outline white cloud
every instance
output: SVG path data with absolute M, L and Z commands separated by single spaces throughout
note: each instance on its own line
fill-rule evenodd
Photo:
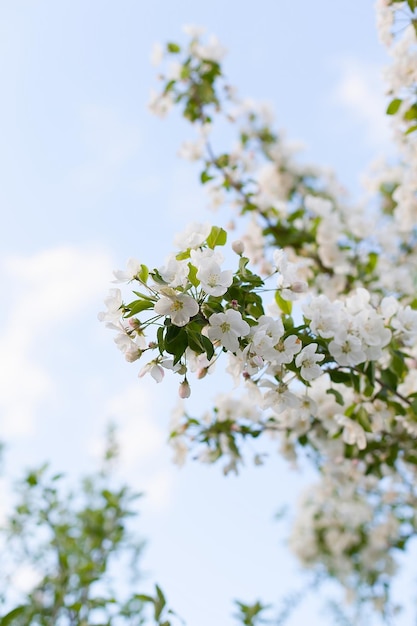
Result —
M 170 505 L 174 478 L 171 463 L 167 453 L 167 430 L 158 424 L 157 408 L 153 399 L 155 394 L 160 392 L 154 381 L 147 381 L 141 380 L 108 399 L 98 425 L 101 433 L 91 441 L 89 448 L 92 454 L 98 458 L 103 456 L 105 442 L 102 436 L 104 421 L 114 423 L 116 427 L 116 436 L 120 449 L 120 460 L 122 473 L 129 477 L 129 483 L 139 490 L 145 492 L 147 506 L 154 511 L 164 510 Z
M 11 284 L 7 318 L 0 336 L 0 378 L 2 382 L 2 390 L 0 396 L 0 410 L 2 414 L 1 436 L 9 437 L 26 435 L 32 433 L 38 408 L 54 387 L 54 372 L 46 370 L 41 361 L 42 352 L 48 346 L 60 341 L 65 331 L 64 325 L 104 293 L 111 273 L 111 263 L 108 255 L 102 251 L 93 249 L 80 249 L 68 246 L 45 250 L 28 257 L 16 256 L 4 259 L 0 269 L 4 281 Z
M 384 87 L 381 75 L 381 66 L 374 64 L 367 63 L 351 58 L 339 62 L 340 79 L 332 95 L 332 101 L 346 109 L 357 122 L 361 123 L 366 141 L 373 147 L 377 149 L 386 149 L 390 143 L 390 135 L 389 122 L 385 114 L 386 104 L 386 98 L 384 94 Z

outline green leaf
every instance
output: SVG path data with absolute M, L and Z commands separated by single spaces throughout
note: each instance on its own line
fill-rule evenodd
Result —
M 154 302 L 147 300 L 136 300 L 127 305 L 128 310 L 129 308 L 129 313 L 124 315 L 125 318 L 128 318 L 139 313 L 144 310 L 149 309 L 154 307 Z
M 181 49 L 179 45 L 175 43 L 171 42 L 170 42 L 168 43 L 167 44 L 167 50 L 171 53 L 177 54 L 178 53 L 182 50 Z
M 149 276 L 149 270 L 147 266 L 143 264 L 141 264 L 141 268 L 139 272 L 138 273 L 139 280 L 146 284 Z
M 208 247 L 214 250 L 215 246 L 225 245 L 227 240 L 227 235 L 226 231 L 222 228 L 215 226 L 213 226 L 209 235 L 206 240 Z
M 412 120 L 417 119 L 417 104 L 414 104 L 405 112 L 404 117 L 405 120 Z
M 363 428 L 366 432 L 372 432 L 371 422 L 370 421 L 368 413 L 362 405 L 358 410 L 355 415 L 356 420 Z
M 212 180 L 213 180 L 214 177 L 208 174 L 207 170 L 205 170 L 201 173 L 200 177 L 201 183 L 204 184 Z
M 389 103 L 389 104 L 385 112 L 389 115 L 394 115 L 399 109 L 402 103 L 402 99 L 396 98 Z
M 13 623 L 13 621 L 15 618 L 23 615 L 28 607 L 26 606 L 21 606 L 14 609 L 0 619 L 0 622 L 1 626 L 6 626 Z
M 407 129 L 404 134 L 404 135 L 408 135 L 412 133 L 417 130 L 417 125 L 413 125 Z
M 188 338 L 187 333 L 185 329 L 171 324 L 167 328 L 165 339 L 165 350 L 170 354 L 174 355 L 174 365 L 178 362 L 188 346 Z
M 275 291 L 275 300 L 277 304 L 284 314 L 289 315 L 291 314 L 292 310 L 292 302 L 287 300 L 283 299 L 279 291 Z
M 346 384 L 350 386 L 351 382 L 350 374 L 346 372 L 344 372 L 337 370 L 333 370 L 329 369 L 328 372 L 331 380 L 336 383 L 341 384 Z
M 188 277 L 189 282 L 195 287 L 197 287 L 200 283 L 200 282 L 197 277 L 197 271 L 198 271 L 196 267 L 190 263 L 188 263 L 189 270 Z
M 390 370 L 391 369 L 386 369 L 381 372 L 381 379 L 385 386 L 386 385 L 393 392 L 396 388 L 398 383 L 398 379 L 397 376 L 394 371 Z
M 176 260 L 183 260 L 189 258 L 190 258 L 190 249 L 188 249 L 186 250 L 181 252 L 176 255 Z
M 341 405 L 344 405 L 344 399 L 341 393 L 338 391 L 334 389 L 327 389 L 326 393 L 329 394 L 334 395 L 335 398 L 337 403 Z
M 164 326 L 163 328 L 162 326 L 158 328 L 157 333 L 157 338 L 158 348 L 161 355 L 162 355 L 165 349 L 165 344 L 163 334 L 164 336 Z

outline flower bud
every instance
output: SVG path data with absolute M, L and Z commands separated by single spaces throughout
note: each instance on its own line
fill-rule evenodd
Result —
M 232 244 L 232 248 L 234 252 L 240 256 L 243 254 L 244 250 L 244 243 L 240 240 L 235 240 Z
M 304 281 L 296 281 L 290 286 L 291 290 L 295 293 L 304 293 L 307 291 L 308 287 L 307 283 Z
M 142 350 L 138 349 L 130 349 L 125 352 L 125 358 L 128 362 L 132 363 L 140 358 L 143 352 Z
M 190 397 L 191 393 L 190 385 L 189 384 L 187 380 L 185 380 L 180 384 L 179 389 L 179 394 L 180 398 L 185 399 Z
M 141 325 L 140 321 L 136 318 L 133 318 L 133 317 L 128 320 L 128 325 L 132 330 L 139 331 L 141 327 Z

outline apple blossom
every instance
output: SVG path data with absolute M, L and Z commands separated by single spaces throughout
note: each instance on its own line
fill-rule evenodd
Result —
M 241 315 L 239 312 L 229 308 L 225 313 L 219 313 L 211 315 L 209 319 L 208 338 L 215 340 L 219 340 L 224 347 L 232 352 L 236 352 L 239 348 L 239 338 L 244 337 L 249 334 L 250 330 L 249 324 L 243 320 Z
M 190 296 L 183 293 L 178 293 L 173 290 L 164 289 L 164 295 L 156 303 L 154 309 L 157 314 L 169 316 L 173 324 L 180 327 L 185 325 L 189 322 L 190 318 L 196 315 L 200 309 L 195 299 Z

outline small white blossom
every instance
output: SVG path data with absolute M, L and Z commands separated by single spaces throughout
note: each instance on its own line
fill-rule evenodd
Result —
M 133 280 L 141 270 L 141 263 L 137 259 L 133 258 L 128 258 L 126 270 L 114 270 L 113 274 L 115 278 L 114 283 L 129 282 Z
M 176 292 L 174 289 L 166 288 L 163 291 L 164 295 L 159 299 L 154 308 L 156 313 L 160 315 L 165 315 L 170 317 L 172 324 L 179 326 L 184 326 L 189 322 L 190 318 L 197 314 L 199 309 L 198 303 L 190 296 L 180 292 Z
M 225 313 L 214 313 L 209 319 L 208 337 L 212 340 L 219 340 L 224 347 L 232 352 L 236 352 L 239 348 L 239 343 L 238 338 L 248 335 L 250 331 L 249 324 L 243 320 L 241 315 L 239 312 L 229 308 Z
M 122 314 L 121 310 L 122 304 L 122 298 L 120 289 L 116 288 L 110 290 L 108 296 L 105 298 L 104 303 L 107 307 L 107 311 L 98 313 L 98 320 L 110 323 L 118 323 Z
M 174 244 L 182 250 L 197 248 L 206 240 L 211 231 L 211 225 L 207 222 L 203 224 L 195 222 L 189 224 L 184 232 L 176 235 L 174 239 Z
M 308 381 L 312 380 L 318 377 L 322 374 L 322 369 L 316 364 L 324 359 L 324 355 L 316 353 L 318 345 L 313 343 L 304 347 L 295 360 L 296 366 L 300 368 L 301 377 Z
M 201 266 L 197 273 L 197 279 L 200 280 L 202 289 L 209 295 L 218 296 L 225 294 L 227 290 L 233 282 L 233 270 L 226 270 L 222 271 L 219 265 L 214 260 L 209 260 L 208 262 Z

